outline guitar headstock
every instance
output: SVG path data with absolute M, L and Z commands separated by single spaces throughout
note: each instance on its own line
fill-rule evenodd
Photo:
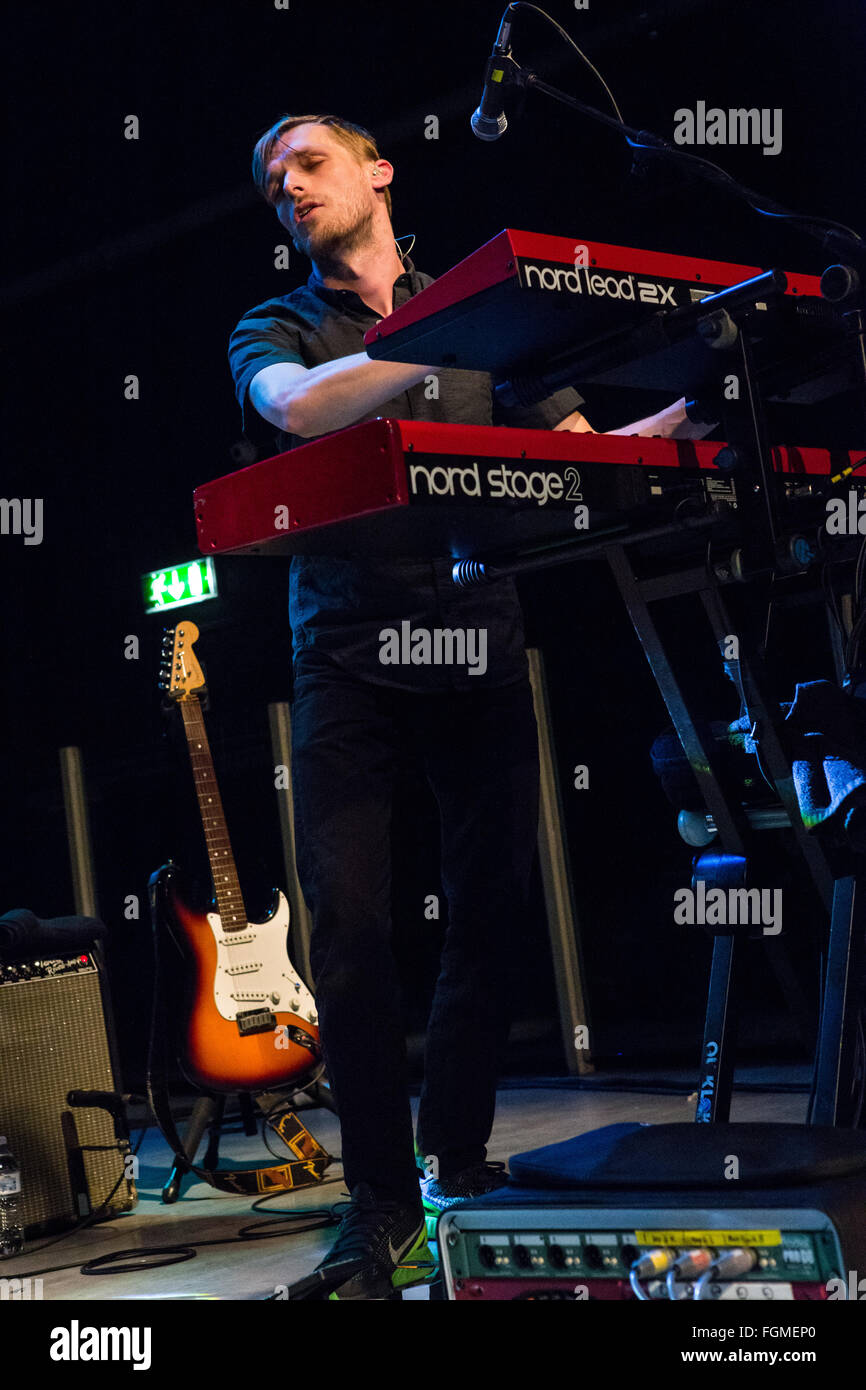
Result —
M 199 635 L 199 628 L 191 620 L 184 620 L 172 629 L 165 629 L 162 647 L 162 660 L 159 685 L 171 700 L 180 701 L 204 694 L 206 689 L 206 680 L 201 666 L 192 648 Z

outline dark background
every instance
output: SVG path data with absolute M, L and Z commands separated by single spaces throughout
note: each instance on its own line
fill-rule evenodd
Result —
M 305 280 L 310 266 L 293 249 L 289 271 L 274 269 L 274 249 L 286 236 L 248 181 L 254 139 L 282 112 L 333 111 L 370 128 L 395 166 L 394 232 L 416 232 L 415 265 L 436 276 L 506 226 L 820 274 L 828 258 L 804 236 L 670 170 L 637 180 L 618 136 L 536 94 L 498 144 L 479 143 L 468 127 L 503 6 L 494 3 L 330 3 L 158 4 L 13 7 L 7 25 L 4 251 L 2 273 L 3 496 L 45 498 L 45 541 L 38 547 L 2 536 L 2 910 L 25 905 L 44 917 L 73 912 L 57 749 L 76 744 L 85 757 L 101 914 L 109 927 L 112 977 L 127 1085 L 141 1084 L 150 973 L 146 879 L 169 855 L 186 866 L 204 894 L 207 862 L 184 747 L 162 718 L 156 682 L 162 620 L 144 615 L 138 579 L 146 571 L 196 556 L 192 489 L 236 467 L 241 422 L 226 361 L 226 339 L 244 310 Z M 691 855 L 650 767 L 648 749 L 667 717 L 605 565 L 591 562 L 522 581 L 530 640 L 545 652 L 597 1055 L 608 1060 L 696 1059 L 709 959 L 708 942 L 672 924 L 672 890 L 688 882 Z M 549 1 L 549 7 L 603 73 L 629 122 L 672 138 L 676 108 L 708 105 L 783 108 L 783 152 L 733 146 L 705 150 L 734 176 L 794 208 L 864 227 L 862 66 L 866 19 L 861 6 L 678 0 L 655 4 Z M 291 698 L 286 559 L 217 559 L 220 599 L 188 612 L 200 626 L 211 691 L 210 735 L 247 906 L 254 916 L 283 876 L 266 704 Z M 410 780 L 401 790 L 394 917 L 410 1032 L 423 1030 L 443 924 L 424 921 L 424 896 L 438 890 L 436 818 L 426 787 Z M 563 1069 L 543 909 L 536 893 L 512 1061 L 515 1068 Z M 592 104 L 606 106 L 600 85 L 538 15 L 523 13 L 512 36 L 517 59 Z M 748 958 L 745 1045 L 808 1056 L 757 945 Z M 680 610 L 671 620 L 707 718 L 735 718 L 733 693 L 716 674 L 708 637 Z M 819 634 L 778 625 L 777 656 L 797 680 L 829 674 Z M 800 416 L 787 443 L 862 443 L 844 405 Z M 816 996 L 813 904 L 805 891 L 791 943 L 811 1003 Z M 647 412 L 646 399 L 585 394 L 594 427 L 611 429 Z M 571 790 L 575 763 L 590 766 L 589 790 Z M 140 401 L 124 400 L 126 374 L 140 377 Z M 140 637 L 140 660 L 123 658 L 127 634 Z M 140 139 L 124 140 L 124 117 L 139 116 Z M 141 901 L 138 921 L 123 916 L 128 894 Z M 439 139 L 425 139 L 426 116 L 439 117 Z

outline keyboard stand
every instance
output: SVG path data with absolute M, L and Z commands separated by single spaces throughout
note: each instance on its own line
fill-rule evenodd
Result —
M 715 577 L 705 565 L 644 579 L 637 577 L 624 543 L 608 548 L 608 560 L 633 625 L 716 829 L 725 855 L 747 859 L 754 834 L 743 807 L 726 794 L 718 772 L 715 749 L 701 737 L 651 612 L 650 604 L 686 594 L 699 596 L 721 651 L 728 636 L 739 636 L 739 676 L 747 693 L 747 708 L 760 725 L 762 757 L 779 793 L 821 902 L 830 910 L 835 880 L 823 848 L 803 827 L 780 729 L 781 713 L 768 694 L 763 665 L 728 612 Z M 701 1080 L 695 1118 L 698 1123 L 729 1120 L 733 1070 L 733 1014 L 731 1006 L 735 967 L 741 947 L 741 933 L 715 936 L 701 1062 Z M 768 943 L 768 958 L 802 1032 L 811 1032 L 811 1017 L 782 942 Z
M 733 617 L 723 597 L 720 579 L 707 561 L 684 557 L 679 569 L 671 558 L 664 573 L 639 574 L 632 551 L 648 539 L 659 540 L 648 533 L 564 545 L 487 566 L 491 576 L 519 573 L 605 554 L 634 628 L 717 831 L 725 857 L 746 860 L 761 822 L 752 826 L 747 810 L 724 789 L 715 751 L 701 735 L 655 621 L 650 605 L 686 595 L 698 597 L 721 654 L 731 636 L 739 638 L 738 660 L 725 662 L 759 731 L 762 763 L 782 802 L 778 817 L 769 817 L 769 826 L 788 823 L 830 923 L 827 970 L 823 994 L 809 1123 L 842 1126 L 859 1123 L 851 1104 L 866 959 L 866 883 L 860 883 L 856 867 L 831 862 L 823 843 L 804 829 L 784 739 L 782 712 L 773 697 L 764 663 L 745 626 Z M 695 1122 L 725 1122 L 729 1119 L 733 1077 L 734 1025 L 733 1011 L 734 975 L 743 936 L 755 929 L 714 937 Z M 793 970 L 784 941 L 766 940 L 768 959 L 803 1037 L 813 1031 L 811 1013 Z M 696 539 L 701 524 L 694 522 Z

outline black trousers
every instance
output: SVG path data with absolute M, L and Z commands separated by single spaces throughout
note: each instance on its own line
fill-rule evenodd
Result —
M 391 947 L 391 816 L 395 778 L 405 749 L 421 758 L 440 811 L 442 884 L 447 901 L 448 926 L 427 1031 L 417 1139 L 422 1154 L 435 1156 L 443 1177 L 484 1159 L 493 1121 L 497 1075 L 519 983 L 520 949 L 538 826 L 538 766 L 537 733 L 528 677 L 510 686 L 467 691 L 414 692 L 364 682 L 309 652 L 297 656 L 291 733 L 298 875 L 313 922 L 311 958 L 324 1059 L 340 1119 L 345 1180 L 349 1190 L 363 1180 L 380 1195 L 418 1203 L 419 1192 L 408 1091 L 405 1037 L 397 969 Z

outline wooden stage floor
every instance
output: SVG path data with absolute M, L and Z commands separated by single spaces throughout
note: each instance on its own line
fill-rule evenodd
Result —
M 338 1162 L 328 1172 L 325 1183 L 266 1201 L 261 1211 L 251 1211 L 253 1198 L 221 1194 L 197 1180 L 186 1180 L 179 1202 L 167 1207 L 160 1197 L 170 1164 L 169 1151 L 157 1129 L 149 1129 L 139 1150 L 139 1202 L 134 1211 L 67 1236 L 42 1249 L 43 1241 L 35 1238 L 21 1256 L 0 1263 L 3 1278 L 41 1274 L 43 1300 L 177 1300 L 182 1299 L 263 1300 L 310 1271 L 327 1251 L 337 1229 L 332 1225 L 305 1232 L 281 1232 L 274 1238 L 236 1241 L 238 1231 L 277 1212 L 329 1208 L 347 1199 Z M 643 1090 L 597 1089 L 615 1078 L 599 1072 L 587 1080 L 592 1089 L 572 1089 L 563 1080 L 512 1082 L 500 1092 L 488 1158 L 496 1160 L 610 1124 L 628 1121 L 691 1123 L 695 1103 L 684 1094 L 651 1094 Z M 805 1066 L 739 1069 L 736 1080 L 762 1089 L 735 1091 L 731 1118 L 735 1121 L 804 1122 L 808 1095 L 792 1088 L 809 1080 Z M 92 1276 L 79 1272 L 83 1263 L 117 1250 L 175 1245 L 198 1246 L 195 1258 L 167 1267 Z M 268 1163 L 260 1136 L 249 1138 L 233 1128 L 221 1140 L 221 1167 L 240 1162 Z M 324 1108 L 302 1110 L 303 1121 L 331 1153 L 339 1154 L 339 1127 L 336 1117 Z M 629 1072 L 629 1077 L 649 1087 L 663 1079 L 688 1084 L 693 1078 L 687 1072 Z M 429 1299 L 428 1287 L 405 1291 L 405 1300 Z

